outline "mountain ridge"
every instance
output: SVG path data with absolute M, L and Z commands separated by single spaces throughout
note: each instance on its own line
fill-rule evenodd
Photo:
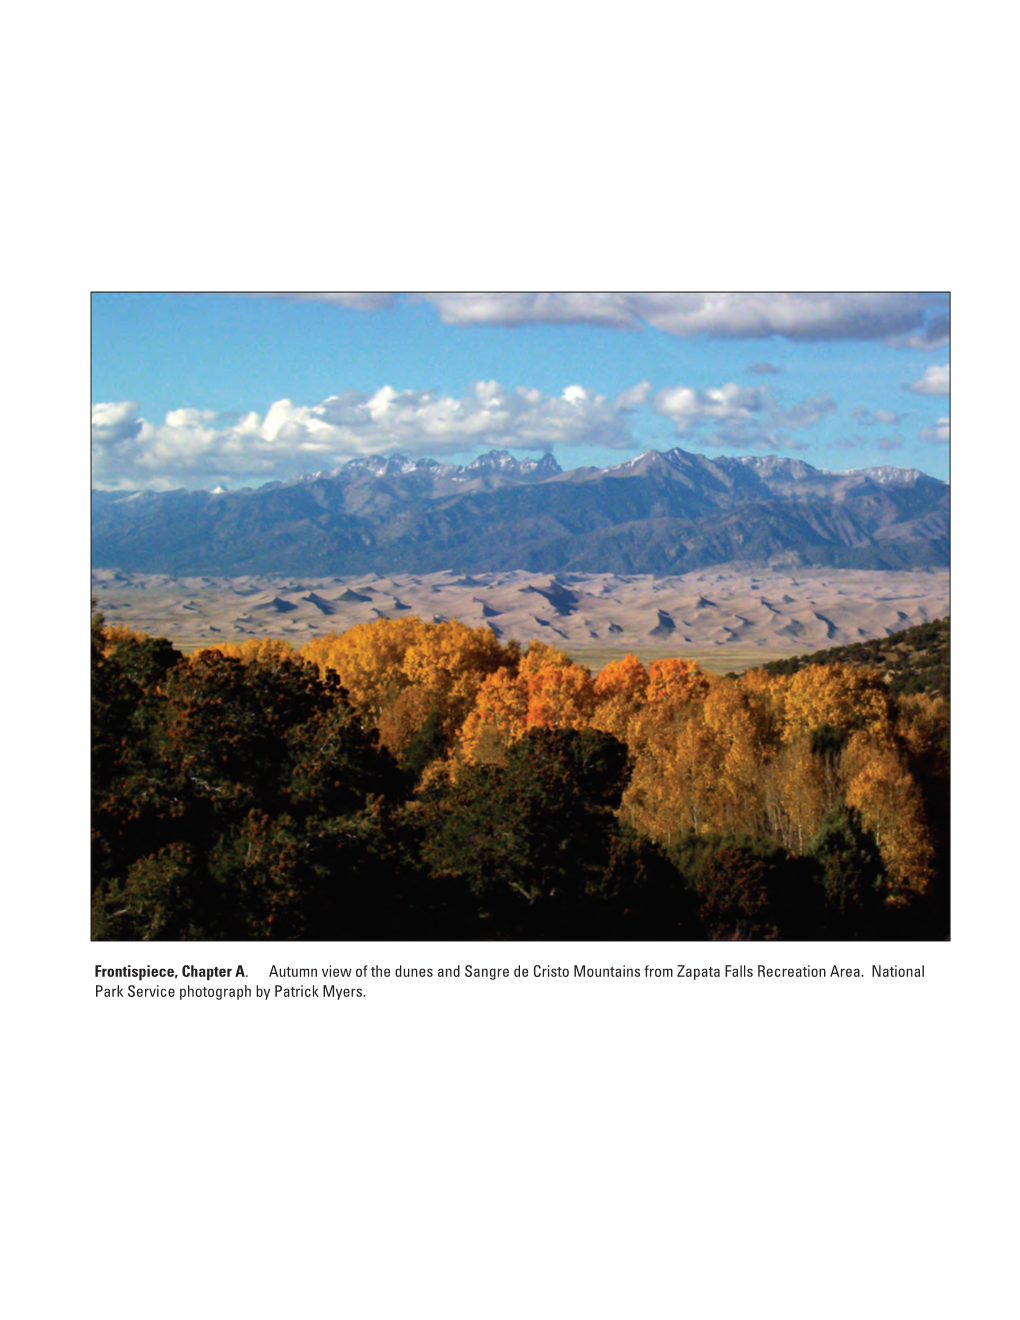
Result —
M 239 491 L 93 492 L 93 564 L 132 571 L 231 573 L 260 572 L 491 571 L 513 567 L 538 572 L 577 571 L 676 573 L 737 560 L 771 564 L 860 568 L 948 567 L 949 560 L 949 486 L 915 469 L 870 468 L 837 473 L 779 455 L 711 458 L 677 448 L 650 451 L 612 467 L 563 470 L 552 455 L 520 460 L 506 451 L 492 450 L 465 466 L 399 455 L 358 457 L 333 470 Z

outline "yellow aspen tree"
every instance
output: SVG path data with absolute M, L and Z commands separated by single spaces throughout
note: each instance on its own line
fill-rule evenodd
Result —
M 514 654 L 502 646 L 490 628 L 482 626 L 474 629 L 454 619 L 440 623 L 425 624 L 420 634 L 408 648 L 404 656 L 402 670 L 407 682 L 429 695 L 430 707 L 440 712 L 447 735 L 451 737 L 467 716 L 485 679 L 508 665 Z
M 840 796 L 840 784 L 838 776 L 827 759 L 812 752 L 810 734 L 805 732 L 788 742 L 770 764 L 771 773 L 763 779 L 762 793 L 774 837 L 793 853 L 803 853 L 821 825 L 828 811 L 837 804 Z
M 902 900 L 908 893 L 924 893 L 932 877 L 933 851 L 920 792 L 892 738 L 883 732 L 859 731 L 851 735 L 843 754 L 843 771 L 847 781 L 846 803 L 860 812 L 863 824 L 873 834 L 894 885 Z
M 461 729 L 456 757 L 469 763 L 503 761 L 506 748 L 532 728 L 587 728 L 594 705 L 594 693 L 590 670 L 568 661 L 564 665 L 557 657 L 547 664 L 539 664 L 539 652 L 530 652 L 523 659 L 516 675 L 509 669 L 502 669 L 486 677 L 478 689 L 474 704 Z M 547 652 L 555 648 L 542 648 Z
M 703 701 L 703 716 L 706 728 L 712 732 L 718 744 L 721 757 L 717 798 L 718 827 L 752 835 L 766 832 L 767 810 L 762 794 L 763 771 L 776 746 L 767 711 L 738 681 L 723 679 L 712 686 Z
M 808 666 L 793 676 L 786 692 L 784 720 L 786 738 L 790 740 L 807 731 L 825 726 L 839 730 L 879 729 L 888 728 L 892 719 L 893 704 L 888 688 L 878 671 L 840 664 Z
M 748 670 L 737 679 L 740 691 L 745 695 L 755 723 L 755 735 L 761 748 L 775 751 L 781 746 L 785 721 L 786 692 L 790 681 L 787 676 L 772 676 L 761 670 Z
M 518 671 L 521 675 L 527 676 L 549 666 L 568 667 L 574 663 L 567 653 L 552 645 L 533 639 L 520 659 Z
M 240 658 L 247 663 L 253 661 L 276 661 L 297 658 L 297 652 L 287 640 L 271 637 L 249 639 L 242 643 L 240 649 Z
M 668 702 L 648 707 L 630 723 L 631 750 L 635 757 L 633 774 L 622 804 L 622 815 L 639 830 L 666 843 L 675 842 L 688 832 L 698 833 L 718 828 L 719 814 L 718 791 L 723 752 L 717 737 L 705 724 L 700 704 L 689 706 L 682 716 Z
M 404 689 L 391 702 L 384 706 L 379 716 L 377 725 L 380 744 L 392 753 L 399 762 L 435 707 L 433 694 L 426 689 L 412 686 Z
M 648 673 L 641 661 L 633 653 L 628 653 L 624 658 L 606 664 L 594 680 L 594 691 L 598 702 L 620 696 L 630 699 L 643 698 L 647 690 L 649 679 Z
M 949 705 L 941 695 L 918 693 L 899 698 L 897 710 L 896 733 L 914 756 L 929 755 L 934 747 L 948 745 L 949 721 Z
M 220 642 L 198 649 L 194 655 L 216 653 L 248 663 L 255 661 L 298 659 L 299 653 L 287 640 L 271 637 L 245 639 L 243 642 Z
M 216 654 L 235 659 L 242 659 L 242 643 L 219 642 L 211 645 L 198 648 L 192 653 L 193 657 L 212 654 Z
M 410 683 L 403 671 L 403 661 L 408 650 L 421 636 L 425 626 L 420 619 L 411 616 L 397 619 L 379 619 L 370 623 L 358 624 L 342 633 L 315 639 L 302 649 L 301 656 L 316 663 L 321 671 L 334 668 L 347 692 L 352 706 L 360 716 L 374 724 L 384 706 L 393 700 Z

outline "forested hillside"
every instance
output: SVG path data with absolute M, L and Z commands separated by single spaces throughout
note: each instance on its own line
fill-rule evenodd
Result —
M 808 666 L 838 664 L 870 668 L 881 672 L 894 696 L 922 693 L 950 700 L 950 619 L 944 618 L 929 623 L 911 627 L 885 637 L 845 646 L 830 648 L 810 654 L 772 662 L 762 667 L 771 675 L 794 675 Z
M 879 670 L 838 662 L 808 665 L 791 674 L 750 671 L 738 678 L 710 676 L 682 657 L 643 664 L 630 655 L 593 674 L 553 647 L 501 643 L 489 629 L 408 617 L 360 625 L 295 649 L 272 639 L 180 655 L 168 641 L 109 627 L 94 615 L 92 633 L 93 751 L 93 937 L 97 939 L 903 939 L 948 937 L 948 707 L 940 695 L 893 693 Z

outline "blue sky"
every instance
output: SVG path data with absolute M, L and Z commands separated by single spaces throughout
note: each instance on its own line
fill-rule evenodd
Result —
M 399 453 L 461 463 L 492 447 L 534 457 L 551 450 L 564 468 L 619 463 L 649 448 L 679 447 L 708 455 L 781 453 L 836 470 L 891 464 L 949 478 L 948 295 L 909 293 L 803 294 L 366 294 L 260 295 L 103 293 L 92 299 L 93 482 L 108 489 L 234 488 L 331 469 L 358 455 Z

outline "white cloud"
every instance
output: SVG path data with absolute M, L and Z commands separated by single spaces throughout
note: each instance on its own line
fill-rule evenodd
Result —
M 431 302 L 444 323 L 452 325 L 592 324 L 632 330 L 645 323 L 680 338 L 702 333 L 714 337 L 763 338 L 778 335 L 797 340 L 887 340 L 900 346 L 931 349 L 948 343 L 949 317 L 941 311 L 945 297 L 911 292 L 580 292 L 418 292 L 407 295 L 413 300 Z M 255 295 L 332 302 L 361 311 L 391 306 L 396 295 L 385 292 L 322 292 L 308 291 Z M 770 373 L 779 369 L 760 362 L 748 370 Z
M 926 301 L 921 294 L 905 292 L 701 293 L 442 293 L 434 292 L 412 295 L 433 302 L 443 321 L 449 324 L 521 324 L 527 322 L 585 322 L 631 328 L 643 322 L 672 335 L 687 336 L 701 333 L 720 337 L 763 338 L 775 335 L 807 340 L 852 339 L 882 339 L 924 334 Z
M 385 385 L 373 394 L 345 392 L 308 407 L 285 399 L 274 401 L 263 418 L 252 412 L 230 423 L 209 410 L 176 409 L 158 426 L 139 418 L 134 403 L 96 405 L 93 429 L 93 480 L 98 487 L 149 487 L 157 489 L 282 479 L 336 466 L 352 457 L 396 453 L 435 456 L 467 452 L 480 445 L 539 450 L 583 444 L 629 449 L 635 442 L 626 423 L 627 412 L 648 397 L 647 382 L 625 391 L 614 400 L 574 384 L 555 397 L 526 386 L 508 390 L 495 381 L 477 382 L 461 399 L 423 391 L 400 391 Z
M 119 445 L 136 438 L 143 426 L 139 416 L 139 404 L 132 402 L 92 404 L 92 440 L 94 446 L 105 447 Z
M 651 383 L 646 380 L 622 392 L 617 396 L 616 404 L 619 409 L 629 409 L 637 407 L 645 403 L 650 395 L 652 388 Z
M 628 295 L 616 293 L 582 292 L 568 293 L 542 292 L 438 293 L 411 294 L 414 299 L 429 301 L 436 306 L 444 323 L 457 325 L 480 324 L 513 325 L 538 322 L 553 323 L 589 323 L 628 327 L 636 323 L 634 314 L 627 301 Z
M 793 447 L 785 436 L 778 438 L 783 427 L 801 428 L 815 425 L 838 410 L 836 402 L 826 392 L 810 397 L 785 408 L 774 400 L 766 387 L 747 388 L 731 382 L 720 387 L 701 390 L 680 386 L 663 389 L 655 396 L 654 405 L 656 411 L 671 421 L 677 434 L 682 436 L 695 429 L 712 423 L 721 427 L 711 443 L 718 444 L 732 443 L 743 446 L 759 442 L 768 447 Z
M 670 420 L 678 434 L 683 434 L 693 427 L 708 421 L 727 423 L 747 421 L 767 408 L 770 399 L 765 388 L 746 388 L 731 382 L 717 388 L 698 390 L 682 386 L 671 387 L 660 391 L 654 399 L 655 410 Z
M 950 443 L 950 417 L 940 417 L 934 425 L 921 429 L 920 438 L 924 441 L 932 443 Z
M 942 366 L 932 365 L 927 368 L 922 378 L 905 387 L 911 392 L 924 395 L 941 396 L 947 396 L 950 392 L 950 368 L 948 363 Z

